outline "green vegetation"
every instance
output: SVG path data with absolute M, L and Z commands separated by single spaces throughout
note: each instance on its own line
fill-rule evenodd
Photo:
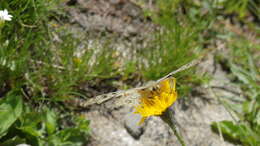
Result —
M 151 47 L 143 48 L 140 52 L 140 57 L 145 59 L 148 63 L 141 63 L 141 72 L 144 78 L 148 80 L 156 80 L 162 77 L 197 58 L 201 57 L 203 53 L 204 54 L 209 51 L 208 49 L 203 47 L 208 44 L 208 35 L 214 35 L 211 34 L 212 28 L 212 24 L 214 23 L 215 19 L 212 6 L 214 3 L 205 1 L 203 6 L 196 6 L 193 2 L 182 1 L 168 0 L 167 1 L 161 0 L 156 1 L 157 11 L 151 10 L 146 10 L 145 13 L 146 15 L 151 17 L 154 23 L 162 27 L 160 30 L 154 32 L 154 39 L 151 43 Z M 197 85 L 207 81 L 208 79 L 206 77 L 202 78 L 202 76 L 193 74 L 194 70 L 190 69 L 182 72 L 175 75 L 178 81 L 176 82 L 179 84 L 178 89 L 180 95 L 187 95 L 192 89 L 191 83 Z M 202 14 L 202 9 L 208 12 L 207 14 Z
M 231 97 L 232 100 L 222 100 L 223 105 L 234 114 L 240 120 L 216 122 L 212 124 L 214 130 L 221 133 L 228 140 L 244 145 L 256 146 L 260 144 L 260 91 L 259 87 L 260 71 L 255 62 L 260 61 L 259 50 L 259 45 L 246 38 L 225 32 L 219 25 L 221 21 L 231 19 L 243 24 L 253 31 L 258 32 L 257 19 L 259 22 L 259 2 L 252 0 L 225 0 L 221 2 L 216 0 L 191 1 L 187 0 L 180 1 L 172 0 L 156 0 L 157 10 L 145 10 L 144 14 L 151 19 L 154 24 L 158 25 L 162 29 L 154 31 L 149 47 L 140 49 L 136 55 L 137 59 L 128 61 L 121 69 L 115 65 L 119 59 L 114 54 L 114 50 L 110 47 L 109 43 L 95 44 L 88 48 L 86 41 L 87 37 L 76 37 L 74 33 L 69 31 L 62 21 L 67 17 L 59 4 L 64 1 L 36 0 L 1 0 L 0 10 L 6 9 L 13 16 L 12 21 L 7 21 L 0 25 L 0 145 L 13 145 L 25 143 L 37 146 L 50 145 L 82 145 L 88 142 L 89 134 L 89 121 L 71 110 L 71 105 L 67 105 L 66 101 L 76 98 L 85 98 L 86 94 L 79 87 L 83 84 L 108 79 L 112 82 L 115 78 L 125 80 L 136 80 L 133 76 L 137 75 L 142 80 L 156 80 L 183 65 L 209 52 L 215 39 L 227 37 L 227 45 L 231 52 L 228 59 L 220 55 L 219 61 L 228 60 L 227 66 L 230 71 L 230 77 L 234 83 L 239 85 L 243 92 L 242 97 Z M 208 78 L 195 74 L 195 70 L 192 69 L 176 74 L 179 96 L 188 95 L 194 86 L 207 82 Z M 245 19 L 249 16 L 253 17 L 255 22 Z M 100 83 L 94 83 L 97 87 Z M 110 81 L 107 86 L 111 86 Z M 233 104 L 234 100 L 238 102 Z
M 9 93 L 0 103 L 0 107 L 1 111 L 0 114 L 1 118 L 0 125 L 0 134 L 1 139 L 0 141 L 1 145 L 10 146 L 25 143 L 32 145 L 82 145 L 87 139 L 89 128 L 88 129 L 89 122 L 82 117 L 74 117 L 74 119 L 68 119 L 68 117 L 59 117 L 56 113 L 57 111 L 48 109 L 47 107 L 38 108 L 37 110 L 31 108 L 26 104 L 22 101 L 22 97 L 17 95 L 17 93 Z M 69 122 L 73 122 L 73 128 L 66 126 Z M 58 125 L 63 122 L 63 127 Z M 66 120 L 66 122 L 62 121 Z
M 243 20 L 249 12 L 256 16 L 259 20 L 260 17 L 259 2 L 255 0 L 238 0 L 240 1 L 232 0 L 225 0 L 223 1 L 216 1 L 217 6 L 221 9 L 224 10 L 225 13 L 228 14 L 238 15 L 240 19 L 240 20 L 244 21 Z
M 260 80 L 260 72 L 256 66 L 255 61 L 260 58 L 259 54 L 255 54 L 254 52 L 260 49 L 258 46 L 252 43 L 244 38 L 237 38 L 233 35 L 232 37 L 237 39 L 231 39 L 230 46 L 232 49 L 231 55 L 232 57 L 228 59 L 229 64 L 228 64 L 231 71 L 231 78 L 233 78 L 235 84 L 239 85 L 242 90 L 242 95 L 237 97 L 221 98 L 222 103 L 226 108 L 234 117 L 234 121 L 230 121 L 214 122 L 211 127 L 217 132 L 221 132 L 226 139 L 230 141 L 244 145 L 253 146 L 258 146 L 260 143 L 260 88 L 259 84 Z
M 0 110 L 1 108 L 0 117 L 0 141 L 1 145 L 12 145 L 22 143 L 27 143 L 33 145 L 80 145 L 87 141 L 89 129 L 88 126 L 88 121 L 65 110 L 60 102 L 72 96 L 75 84 L 84 78 L 86 80 L 90 78 L 86 76 L 86 72 L 90 72 L 98 75 L 108 71 L 107 69 L 99 69 L 98 64 L 96 73 L 89 69 L 87 70 L 80 66 L 84 63 L 86 64 L 93 52 L 88 52 L 82 55 L 82 59 L 79 63 L 70 61 L 75 57 L 71 54 L 78 40 L 72 38 L 70 34 L 67 33 L 61 36 L 61 42 L 57 42 L 53 41 L 52 30 L 47 24 L 57 8 L 55 3 L 50 1 L 18 0 L 1 2 L 0 10 L 7 9 L 13 17 L 11 22 L 6 21 L 1 29 L 0 44 Z

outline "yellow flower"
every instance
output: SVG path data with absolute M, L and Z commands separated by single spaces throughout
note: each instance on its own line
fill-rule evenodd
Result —
M 139 93 L 141 94 L 140 103 L 136 108 L 135 106 L 135 113 L 137 113 L 141 115 L 142 117 L 141 121 L 138 123 L 140 124 L 144 122 L 146 118 L 147 118 L 150 116 L 158 116 L 160 115 L 169 107 L 176 101 L 177 97 L 177 93 L 175 89 L 176 82 L 175 78 L 171 77 L 172 78 L 168 78 L 160 82 L 157 88 L 155 88 L 151 91 L 147 90 L 140 90 Z
M 73 60 L 73 62 L 77 65 L 81 64 L 82 62 L 82 60 L 78 57 L 74 57 Z

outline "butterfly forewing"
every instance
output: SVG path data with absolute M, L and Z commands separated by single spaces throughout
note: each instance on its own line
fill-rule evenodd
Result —
M 131 90 L 127 90 L 124 94 L 123 92 L 122 96 L 115 102 L 116 106 L 120 106 L 124 105 L 129 106 L 133 107 L 131 106 L 136 106 L 139 102 L 140 94 L 136 91 L 138 90 L 134 90 L 135 89 Z

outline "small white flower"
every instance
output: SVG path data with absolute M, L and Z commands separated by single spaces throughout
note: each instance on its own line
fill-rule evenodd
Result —
M 30 146 L 32 145 L 24 144 L 19 144 L 17 145 L 15 146 Z
M 0 21 L 11 21 L 12 15 L 9 15 L 7 10 L 6 9 L 4 10 L 0 10 Z

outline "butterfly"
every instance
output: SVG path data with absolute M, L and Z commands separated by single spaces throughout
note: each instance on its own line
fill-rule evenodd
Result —
M 118 107 L 124 105 L 131 106 L 135 106 L 139 104 L 140 102 L 140 98 L 143 97 L 151 98 L 156 95 L 154 94 L 159 94 L 162 92 L 167 92 L 171 95 L 171 92 L 175 92 L 175 78 L 171 76 L 177 73 L 187 69 L 199 63 L 200 61 L 199 59 L 193 61 L 189 63 L 170 73 L 162 78 L 147 85 L 145 85 L 141 87 L 134 88 L 126 90 L 121 90 L 114 92 L 109 93 L 96 96 L 85 101 L 86 100 L 79 100 L 76 102 L 76 106 L 81 107 L 87 107 L 94 104 L 101 104 L 113 98 L 115 98 L 114 107 Z M 170 85 L 168 86 L 170 87 L 165 87 L 166 84 Z

